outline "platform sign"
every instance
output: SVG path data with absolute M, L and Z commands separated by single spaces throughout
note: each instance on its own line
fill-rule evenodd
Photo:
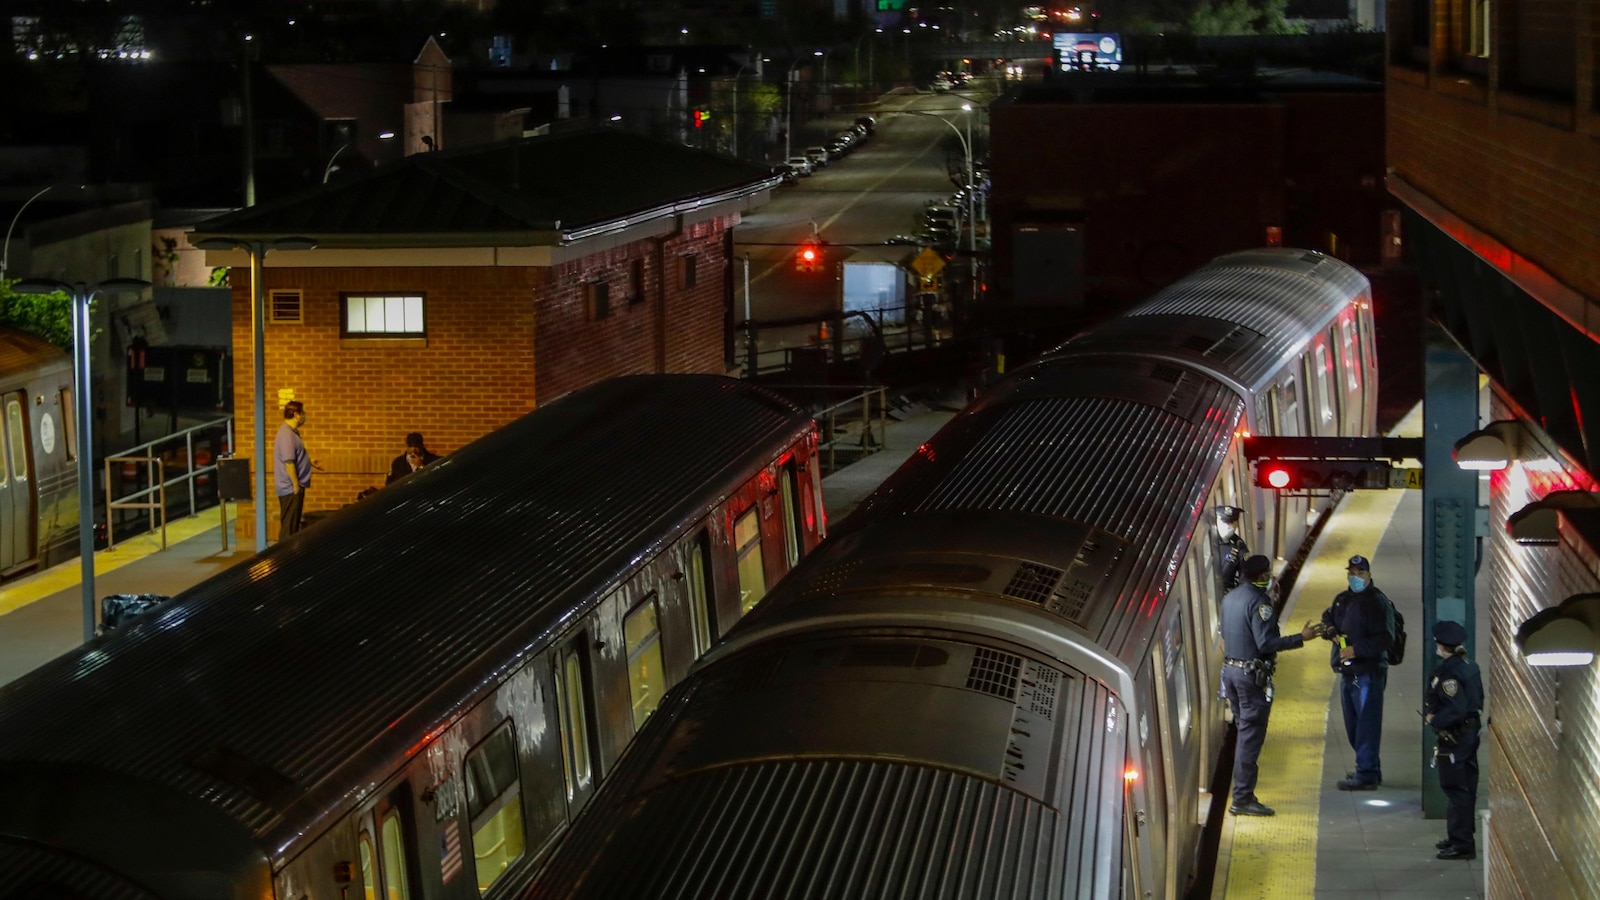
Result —
M 1397 467 L 1389 469 L 1389 489 L 1422 489 L 1424 485 L 1424 469 L 1419 467 L 1411 468 L 1402 468 Z
M 1122 63 L 1122 48 L 1120 35 L 1115 33 L 1058 33 L 1052 36 L 1053 48 L 1059 53 L 1062 70 L 1067 71 L 1098 69 L 1119 70 Z
M 911 268 L 924 278 L 930 278 L 939 273 L 946 265 L 943 256 L 929 247 L 925 247 L 911 262 Z

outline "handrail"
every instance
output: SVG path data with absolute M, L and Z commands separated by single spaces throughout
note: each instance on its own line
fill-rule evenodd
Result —
M 160 492 L 162 549 L 166 549 L 166 497 L 168 487 L 186 482 L 190 517 L 197 516 L 196 479 L 216 472 L 221 454 L 219 449 L 212 449 L 212 462 L 202 466 L 195 466 L 195 434 L 199 432 L 224 428 L 226 447 L 233 447 L 233 416 L 224 416 L 177 431 L 127 449 L 119 455 L 105 458 L 106 514 L 108 548 L 114 545 L 115 533 L 114 509 L 151 509 L 151 531 L 155 530 L 155 501 L 142 499 Z M 150 486 L 114 499 L 112 495 L 112 462 L 125 463 L 145 463 L 150 474 Z M 175 442 L 183 439 L 186 464 L 186 471 L 169 479 L 165 477 L 165 465 L 156 449 L 162 445 Z M 228 546 L 225 526 L 223 532 L 224 550 Z M 224 508 L 224 526 L 226 522 L 225 503 Z
M 879 386 L 863 391 L 845 400 L 824 408 L 815 414 L 815 418 L 822 423 L 825 437 L 826 461 L 826 471 L 831 472 L 837 471 L 836 454 L 839 444 L 835 437 L 839 432 L 839 421 L 841 417 L 855 418 L 855 411 L 850 408 L 859 405 L 861 432 L 857 440 L 857 447 L 862 457 L 888 449 L 886 437 L 887 403 L 887 388 Z M 874 414 L 874 400 L 876 400 L 876 414 Z

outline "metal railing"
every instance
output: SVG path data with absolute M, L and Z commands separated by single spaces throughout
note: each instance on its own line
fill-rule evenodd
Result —
M 893 307 L 847 313 L 830 313 L 825 315 L 777 321 L 744 323 L 743 361 L 746 374 L 765 375 L 796 371 L 816 361 L 816 353 L 821 352 L 834 361 L 857 359 L 870 352 L 891 354 L 941 346 L 953 340 L 952 329 L 945 311 L 912 307 Z M 768 332 L 788 345 L 760 348 L 762 331 Z
M 886 439 L 887 409 L 887 387 L 867 387 L 852 396 L 816 412 L 815 416 L 821 433 L 819 447 L 824 453 L 823 462 L 825 475 L 839 469 L 838 456 L 841 452 L 850 456 L 845 465 L 888 448 Z M 836 390 L 840 386 L 832 386 L 825 389 Z
M 211 459 L 203 465 L 196 465 L 196 438 L 203 432 L 223 430 L 225 447 L 233 447 L 233 417 L 227 416 L 190 427 L 128 449 L 105 460 L 106 520 L 107 548 L 113 547 L 115 542 L 116 510 L 148 510 L 150 533 L 160 529 L 163 551 L 167 545 L 166 535 L 168 487 L 182 484 L 186 490 L 190 518 L 199 510 L 196 488 L 197 479 L 208 478 L 215 484 L 221 448 L 207 448 Z M 113 465 L 144 465 L 148 486 L 121 497 L 114 497 Z M 183 472 L 167 478 L 167 454 L 176 452 L 180 441 L 182 445 Z M 223 509 L 223 524 L 226 525 L 225 504 L 218 503 Z M 223 530 L 224 550 L 227 545 L 226 526 Z

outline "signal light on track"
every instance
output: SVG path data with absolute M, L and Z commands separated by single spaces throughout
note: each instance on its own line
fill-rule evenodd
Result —
M 1278 491 L 1303 492 L 1362 489 L 1387 489 L 1390 485 L 1391 466 L 1387 461 L 1366 459 L 1301 459 L 1289 460 L 1263 459 L 1256 462 L 1256 486 Z
M 1292 476 L 1289 470 L 1281 465 L 1265 467 L 1263 478 L 1267 485 L 1275 489 L 1283 489 L 1289 487 L 1292 480 Z
M 809 241 L 801 245 L 796 254 L 795 261 L 796 270 L 802 272 L 816 272 L 822 269 L 824 258 L 822 247 L 819 242 Z

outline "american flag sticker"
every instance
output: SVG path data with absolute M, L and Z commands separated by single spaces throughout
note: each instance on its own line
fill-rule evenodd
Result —
M 443 883 L 447 884 L 463 870 L 463 864 L 458 820 L 452 816 L 444 822 L 440 838 L 441 844 L 441 873 Z

